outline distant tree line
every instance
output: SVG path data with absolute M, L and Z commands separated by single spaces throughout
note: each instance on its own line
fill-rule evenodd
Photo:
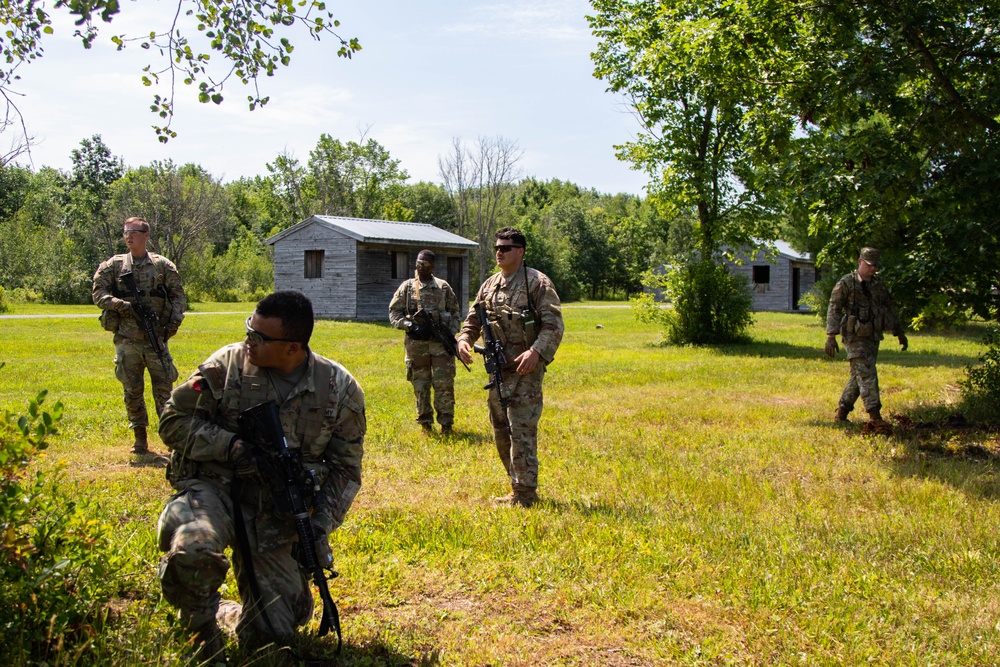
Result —
M 519 177 L 517 143 L 503 138 L 482 138 L 469 149 L 456 139 L 451 154 L 441 160 L 442 183 L 409 183 L 409 174 L 384 146 L 364 133 L 355 142 L 322 134 L 304 164 L 290 154 L 280 154 L 265 166 L 268 173 L 224 183 L 199 165 L 159 161 L 140 167 L 127 166 L 97 135 L 83 139 L 72 153 L 69 173 L 48 167 L 33 170 L 12 164 L 0 166 L 0 285 L 9 300 L 30 300 L 54 303 L 89 303 L 92 273 L 103 259 L 125 250 L 121 232 L 123 219 L 136 214 L 152 222 L 150 248 L 171 258 L 178 265 L 192 300 L 251 301 L 273 288 L 273 270 L 265 239 L 315 214 L 429 223 L 480 242 L 481 250 L 472 256 L 472 274 L 482 277 L 493 271 L 492 232 L 503 225 L 521 226 L 529 240 L 528 264 L 552 276 L 564 300 L 625 298 L 642 290 L 642 274 L 671 251 L 670 224 L 648 199 L 634 195 L 601 193 L 559 180 L 544 181 Z

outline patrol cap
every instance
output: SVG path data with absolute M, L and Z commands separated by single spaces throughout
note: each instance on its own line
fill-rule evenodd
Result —
M 417 261 L 432 263 L 436 262 L 435 261 L 435 254 L 430 250 L 426 249 L 419 252 L 417 257 Z
M 880 251 L 871 247 L 865 247 L 861 249 L 860 255 L 860 259 L 871 265 L 878 267 L 880 263 Z

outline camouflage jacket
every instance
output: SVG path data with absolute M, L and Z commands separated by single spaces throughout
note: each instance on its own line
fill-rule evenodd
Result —
M 485 306 L 489 323 L 498 339 L 503 343 L 508 368 L 516 365 L 514 359 L 528 349 L 535 349 L 545 363 L 552 363 L 564 332 L 560 300 L 550 279 L 544 274 L 534 269 L 521 267 L 510 278 L 504 278 L 502 272 L 495 273 L 483 283 L 476 296 L 476 303 L 482 302 Z M 482 325 L 474 309 L 470 309 L 459 336 L 459 341 L 463 340 L 471 346 L 480 338 Z
M 389 321 L 394 328 L 403 329 L 405 319 L 411 318 L 421 306 L 432 317 L 436 316 L 445 331 L 454 334 L 458 332 L 461 321 L 458 300 L 450 285 L 445 281 L 433 276 L 428 282 L 422 282 L 416 277 L 405 281 L 398 287 L 389 305 Z
M 867 339 L 882 340 L 884 331 L 889 331 L 897 337 L 903 333 L 894 302 L 884 284 L 876 277 L 866 283 L 862 281 L 856 271 L 842 277 L 832 290 L 828 308 L 826 329 L 827 335 L 840 334 L 846 343 L 852 340 Z
M 159 432 L 163 441 L 172 451 L 168 477 L 177 489 L 183 488 L 186 480 L 194 478 L 218 485 L 228 495 L 235 470 L 228 457 L 230 445 L 239 431 L 238 417 L 244 410 L 269 400 L 279 400 L 266 371 L 249 363 L 244 343 L 234 343 L 220 349 L 207 359 L 186 381 L 175 388 L 160 418 Z M 327 533 L 341 524 L 361 484 L 361 471 L 366 423 L 363 391 L 351 374 L 340 365 L 309 351 L 306 373 L 279 407 L 280 417 L 289 450 L 300 452 L 304 466 L 316 474 L 321 490 L 313 497 L 312 518 Z M 261 551 L 293 541 L 296 527 L 289 517 L 277 517 L 269 490 L 254 486 L 255 497 L 242 496 L 246 510 L 255 516 L 254 526 L 256 541 Z
M 134 314 L 131 305 L 134 300 L 131 292 L 121 279 L 121 274 L 131 272 L 135 277 L 140 297 L 159 319 L 156 329 L 157 335 L 162 339 L 166 331 L 172 336 L 182 323 L 187 304 L 182 282 L 175 265 L 167 258 L 149 251 L 144 258 L 134 261 L 130 253 L 115 255 L 101 264 L 93 277 L 92 295 L 94 304 L 105 311 L 102 322 L 108 330 L 114 331 L 116 342 L 122 339 L 137 342 L 145 341 L 145 333 Z

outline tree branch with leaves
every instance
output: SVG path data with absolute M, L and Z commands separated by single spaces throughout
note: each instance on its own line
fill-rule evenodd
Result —
M 168 25 L 153 28 L 139 35 L 112 34 L 110 40 L 120 52 L 133 43 L 150 53 L 152 61 L 143 68 L 141 78 L 144 86 L 157 87 L 165 77 L 168 92 L 154 94 L 150 110 L 161 119 L 153 128 L 160 141 L 166 142 L 177 134 L 171 129 L 178 83 L 196 87 L 199 102 L 221 104 L 226 83 L 235 78 L 252 89 L 246 99 L 251 110 L 266 104 L 270 98 L 261 92 L 259 82 L 261 76 L 274 76 L 281 67 L 290 65 L 294 48 L 291 36 L 306 34 L 318 41 L 328 36 L 338 42 L 337 55 L 347 59 L 362 48 L 357 39 L 342 37 L 336 30 L 340 25 L 321 0 L 177 0 Z M 53 13 L 64 12 L 73 18 L 76 29 L 74 33 L 86 50 L 92 48 L 103 24 L 111 24 L 123 9 L 118 0 L 56 0 L 50 9 L 35 0 L 3 0 L 0 4 L 0 55 L 4 61 L 0 69 L 0 93 L 6 106 L 6 118 L 22 118 L 14 100 L 21 67 L 44 56 L 43 44 L 45 37 L 54 33 Z M 214 55 L 221 55 L 221 62 L 212 60 Z

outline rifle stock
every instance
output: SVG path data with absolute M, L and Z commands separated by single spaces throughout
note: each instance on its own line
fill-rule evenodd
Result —
M 332 629 L 336 630 L 339 653 L 342 643 L 338 608 L 330 595 L 326 573 L 316 554 L 316 537 L 313 527 L 306 497 L 319 491 L 319 484 L 314 472 L 304 467 L 299 456 L 288 448 L 280 420 L 277 404 L 273 401 L 267 401 L 244 411 L 239 418 L 240 432 L 248 441 L 264 444 L 273 455 L 277 469 L 272 476 L 275 504 L 278 510 L 292 515 L 298 536 L 303 567 L 311 573 L 313 581 L 319 590 L 323 605 L 322 616 L 318 636 L 323 637 Z M 331 577 L 338 576 L 333 571 Z

